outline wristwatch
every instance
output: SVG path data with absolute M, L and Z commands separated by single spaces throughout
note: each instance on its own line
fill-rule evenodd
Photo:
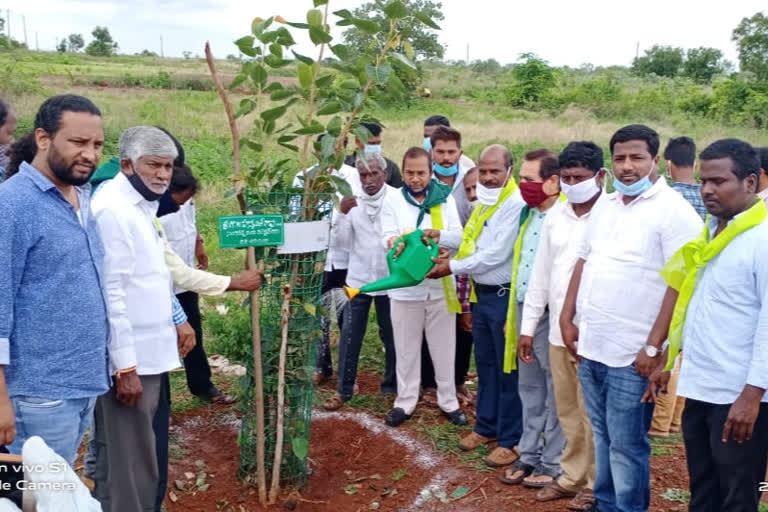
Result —
M 657 357 L 660 353 L 660 352 L 658 348 L 652 345 L 645 345 L 644 350 L 647 356 L 653 358 Z

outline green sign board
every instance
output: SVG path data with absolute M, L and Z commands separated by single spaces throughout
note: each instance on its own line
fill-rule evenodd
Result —
M 219 218 L 219 236 L 221 248 L 238 248 L 264 246 L 279 246 L 284 244 L 284 228 L 282 215 L 266 215 L 223 216 Z

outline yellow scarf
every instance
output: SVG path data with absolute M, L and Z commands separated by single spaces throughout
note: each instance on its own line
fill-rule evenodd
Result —
M 476 249 L 476 241 L 479 237 L 487 221 L 498 209 L 518 188 L 517 184 L 511 175 L 508 181 L 504 186 L 495 204 L 491 206 L 483 206 L 474 208 L 464 228 L 462 241 L 454 259 L 459 260 L 467 257 L 475 253 Z M 477 302 L 474 287 L 470 281 L 471 290 L 470 295 L 470 302 Z
M 441 279 L 448 307 L 450 313 L 461 313 L 461 306 L 457 296 L 456 283 L 453 275 L 448 275 Z M 441 207 L 443 203 L 430 207 L 430 215 L 433 229 L 442 230 L 443 228 L 442 208 Z
M 514 247 L 512 270 L 509 294 L 509 302 L 505 327 L 505 345 L 503 371 L 507 373 L 517 369 L 517 350 L 518 332 L 516 312 L 516 285 L 524 235 L 530 222 L 531 218 L 530 213 L 520 228 Z M 561 202 L 566 200 L 565 194 L 560 193 L 558 200 Z
M 679 292 L 678 298 L 675 305 L 668 336 L 669 342 L 667 364 L 664 371 L 670 371 L 674 365 L 675 359 L 680 350 L 687 309 L 694 292 L 698 273 L 710 260 L 716 256 L 738 235 L 763 222 L 768 215 L 764 201 L 758 200 L 753 206 L 734 219 L 723 230 L 710 241 L 709 222 L 709 215 L 705 221 L 702 235 L 681 247 L 665 265 L 660 272 L 662 277 L 669 286 Z

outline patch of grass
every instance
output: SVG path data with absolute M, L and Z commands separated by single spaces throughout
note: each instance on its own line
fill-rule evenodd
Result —
M 674 454 L 674 449 L 664 446 L 652 446 L 651 451 L 651 456 L 655 456 L 670 455 Z
M 385 415 L 392 407 L 392 399 L 380 393 L 375 394 L 359 394 L 352 397 L 345 405 L 352 408 L 361 409 L 371 412 L 377 415 Z
M 677 488 L 667 488 L 660 496 L 665 500 L 675 502 L 683 503 L 687 503 L 690 499 L 690 492 L 686 490 Z
M 652 438 L 651 445 L 683 445 L 682 433 L 674 433 L 674 434 L 670 434 L 670 436 L 665 438 L 661 437 L 656 437 Z
M 447 421 L 438 421 L 439 411 L 433 410 L 424 411 L 422 407 L 421 413 L 414 417 L 414 425 L 416 429 L 436 451 L 443 455 L 449 455 L 457 457 L 460 462 L 479 472 L 486 472 L 493 471 L 482 461 L 488 454 L 488 447 L 484 445 L 475 450 L 468 452 L 461 451 L 458 445 L 461 438 L 471 431 L 471 427 L 459 427 Z
M 760 503 L 759 506 L 758 512 L 768 512 L 768 503 Z
M 210 402 L 205 401 L 191 394 L 187 386 L 185 371 L 170 372 L 171 402 L 171 414 L 178 414 L 204 406 L 210 406 Z M 213 383 L 222 390 L 226 390 L 230 393 L 236 396 L 239 394 L 239 384 L 236 377 L 227 375 L 213 374 L 212 379 Z

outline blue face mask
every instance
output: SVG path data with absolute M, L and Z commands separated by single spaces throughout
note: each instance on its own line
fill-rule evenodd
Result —
M 458 162 L 451 166 L 447 168 L 440 165 L 435 161 L 433 164 L 433 171 L 437 174 L 444 176 L 453 176 L 457 174 L 459 169 L 459 165 Z
M 653 186 L 653 183 L 650 181 L 649 176 L 653 171 L 653 164 L 648 175 L 635 182 L 630 185 L 625 185 L 619 179 L 614 179 L 613 187 L 624 196 L 632 197 L 636 197 L 642 194 Z
M 432 148 L 431 139 L 430 137 L 424 137 L 423 144 L 423 149 L 429 152 L 430 152 Z
M 372 153 L 379 154 L 381 153 L 381 144 L 365 144 L 364 151 L 364 153 L 368 154 Z
M 406 184 L 404 182 L 402 186 L 405 190 L 405 191 L 413 197 L 420 197 L 426 195 L 428 191 L 429 187 L 430 186 L 428 186 L 423 189 L 419 191 L 415 191 L 410 187 Z

